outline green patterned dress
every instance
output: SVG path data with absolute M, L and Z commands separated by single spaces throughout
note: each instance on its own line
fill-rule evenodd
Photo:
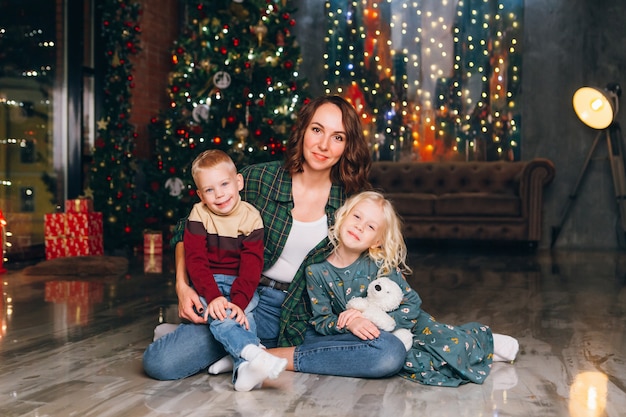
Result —
M 412 348 L 407 352 L 404 368 L 398 373 L 401 377 L 427 385 L 455 387 L 470 382 L 482 384 L 488 375 L 491 368 L 493 353 L 493 338 L 491 330 L 488 326 L 475 322 L 456 326 L 440 323 L 421 309 L 421 300 L 417 292 L 412 289 L 398 270 L 388 277 L 403 289 L 404 298 L 399 308 L 390 313 L 400 328 L 410 329 L 414 335 Z M 347 302 L 354 297 L 365 297 L 368 284 L 376 278 L 378 269 L 374 261 L 365 255 L 346 268 L 338 268 L 325 261 L 306 268 L 307 289 L 311 300 L 313 314 L 311 323 L 319 333 L 326 335 L 344 333 L 348 330 L 336 328 L 338 315 L 346 309 Z

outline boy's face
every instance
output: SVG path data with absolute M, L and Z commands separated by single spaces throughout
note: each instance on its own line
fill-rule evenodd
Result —
M 363 200 L 355 205 L 345 218 L 339 232 L 339 237 L 341 245 L 355 252 L 362 253 L 370 248 L 380 246 L 384 224 L 384 218 L 383 211 L 380 205 L 369 200 Z
M 243 189 L 243 176 L 233 171 L 232 166 L 226 163 L 221 163 L 213 167 L 200 169 L 196 174 L 195 181 L 197 188 L 198 195 L 207 208 L 216 214 L 225 215 L 229 214 L 234 208 L 240 200 L 239 192 Z

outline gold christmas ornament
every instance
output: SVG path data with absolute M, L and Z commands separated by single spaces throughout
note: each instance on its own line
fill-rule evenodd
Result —
M 260 47 L 261 45 L 263 40 L 268 31 L 268 29 L 260 19 L 256 26 L 252 26 L 251 29 L 252 32 L 257 35 L 258 43 Z
M 235 132 L 236 137 L 242 142 L 248 137 L 249 133 L 248 127 L 247 129 L 242 122 L 240 122 L 238 127 Z

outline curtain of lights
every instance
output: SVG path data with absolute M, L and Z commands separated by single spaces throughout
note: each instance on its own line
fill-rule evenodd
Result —
M 431 161 L 460 160 L 518 160 L 520 155 L 521 81 L 521 51 L 523 0 L 331 0 L 325 2 L 328 26 L 325 41 L 326 93 L 336 93 L 348 98 L 359 111 L 372 147 L 373 159 Z

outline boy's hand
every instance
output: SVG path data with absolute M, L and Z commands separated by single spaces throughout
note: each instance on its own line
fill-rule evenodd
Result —
M 234 320 L 241 325 L 245 327 L 246 330 L 249 330 L 249 323 L 246 316 L 244 311 L 237 305 L 233 303 L 229 303 L 229 308 L 231 309 L 231 313 L 230 318 Z
M 229 308 L 230 303 L 223 295 L 214 299 L 208 304 L 207 309 L 204 316 L 205 320 L 208 320 L 209 315 L 214 319 L 220 320 L 224 320 L 227 316 L 226 309 Z

